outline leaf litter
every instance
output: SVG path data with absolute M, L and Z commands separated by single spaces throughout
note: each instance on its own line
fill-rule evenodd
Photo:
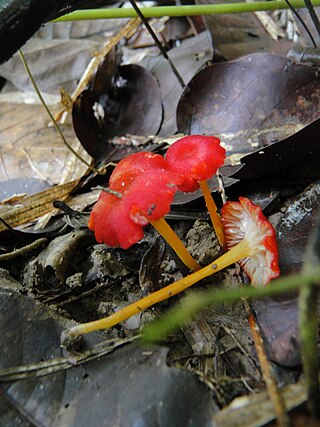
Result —
M 100 425 L 123 399 L 123 393 L 130 375 L 136 380 L 128 390 L 128 407 L 118 406 L 121 420 L 129 425 L 138 420 L 151 424 L 157 419 L 161 425 L 183 425 L 176 417 L 193 417 L 197 414 L 194 425 L 207 425 L 216 410 L 206 388 L 190 375 L 184 380 L 185 370 L 167 367 L 166 360 L 196 372 L 213 392 L 214 400 L 222 407 L 238 396 L 263 388 L 242 303 L 207 311 L 166 342 L 170 349 L 169 356 L 161 346 L 146 356 L 139 347 L 129 346 L 95 362 L 90 369 L 83 366 L 70 370 L 70 378 L 64 373 L 46 377 L 41 382 L 33 378 L 2 386 L 5 394 L 13 403 L 2 417 L 22 417 L 23 422 L 34 419 L 46 426 L 63 422 L 67 425 L 83 425 L 93 422 L 81 409 L 89 399 L 98 416 L 96 425 Z M 201 110 L 201 117 L 180 112 L 185 98 L 193 108 L 196 100 L 201 101 L 198 88 L 205 83 L 210 92 L 218 84 L 206 68 L 194 77 L 180 101 L 177 120 L 186 120 L 185 133 L 204 132 L 232 135 L 225 142 L 231 154 L 248 155 L 241 159 L 242 169 L 227 174 L 257 192 L 265 189 L 269 195 L 269 179 L 279 190 L 268 205 L 268 213 L 278 215 L 280 247 L 285 248 L 281 260 L 292 266 L 291 258 L 287 258 L 287 247 L 299 248 L 296 258 L 299 269 L 304 251 L 304 240 L 297 242 L 294 234 L 298 228 L 285 228 L 299 217 L 304 237 L 310 233 L 312 218 L 318 207 L 317 184 L 310 184 L 319 177 L 315 160 L 318 108 L 318 85 L 316 73 L 311 67 L 293 65 L 284 58 L 261 54 L 251 56 L 245 73 L 260 78 L 247 81 L 248 97 L 242 90 L 236 62 L 211 65 L 219 70 L 219 81 L 230 67 L 231 76 L 217 92 L 222 100 L 217 116 L 208 109 Z M 144 239 L 132 250 L 109 249 L 87 242 L 75 250 L 65 266 L 59 258 L 65 255 L 64 248 L 60 254 L 57 233 L 62 233 L 61 243 L 68 245 L 64 229 L 60 227 L 52 233 L 43 233 L 53 242 L 46 249 L 33 251 L 31 262 L 27 254 L 19 255 L 14 262 L 6 261 L 2 264 L 28 296 L 11 293 L 10 299 L 4 290 L 2 306 L 9 308 L 1 315 L 8 340 L 6 355 L 12 352 L 11 332 L 16 329 L 17 355 L 23 356 L 14 363 L 7 356 L 0 360 L 3 368 L 31 363 L 59 355 L 59 323 L 44 304 L 35 304 L 33 298 L 51 305 L 59 314 L 82 322 L 110 312 L 156 289 L 159 284 L 179 278 L 183 268 L 173 254 L 148 230 Z M 255 303 L 256 314 L 266 340 L 266 346 L 270 359 L 284 366 L 299 366 L 299 341 L 291 341 L 297 336 L 295 303 L 280 300 Z M 160 135 L 176 132 L 175 107 L 182 92 L 171 75 L 164 87 L 168 70 L 162 59 L 149 57 L 144 63 L 159 78 L 164 114 Z M 188 238 L 193 254 L 204 260 L 212 248 L 211 234 L 204 223 L 178 218 L 172 224 L 183 239 Z M 203 33 L 171 51 L 179 64 L 179 56 L 186 58 L 185 82 L 194 76 L 203 60 L 198 61 L 192 49 L 208 39 L 208 33 Z M 107 334 L 116 341 L 134 335 L 140 325 L 161 314 L 172 302 L 166 303 L 143 314 L 135 321 L 114 329 Z M 203 283 L 204 288 L 237 286 L 245 280 L 236 266 Z M 181 201 L 184 214 L 191 217 L 203 207 L 197 199 Z M 287 370 L 274 365 L 278 381 L 288 383 L 296 380 L 296 370 L 288 374 Z M 149 379 L 156 377 L 159 368 L 164 378 L 157 390 Z M 52 319 L 50 328 L 44 320 L 39 339 L 39 310 L 45 310 L 40 319 Z M 169 401 L 173 401 L 185 403 L 178 412 L 170 411 Z M 110 396 L 110 388 L 105 386 L 115 373 L 115 396 Z M 145 411 L 147 396 L 151 403 L 160 400 L 161 407 L 151 406 L 151 411 Z M 237 97 L 234 90 L 225 91 L 230 82 L 241 89 Z M 30 342 L 27 346 L 20 347 L 21 331 Z M 188 397 L 195 409 L 184 415 Z M 259 101 L 266 109 L 254 120 Z M 170 381 L 177 375 L 182 378 L 175 389 Z M 92 399 L 92 387 L 105 391 Z M 292 202 L 292 197 L 308 185 L 312 185 Z M 226 188 L 227 194 L 238 188 L 234 182 Z M 194 87 L 192 81 L 207 72 L 198 85 Z M 19 326 L 13 328 L 9 321 L 16 317 Z M 269 68 L 264 76 L 258 73 L 268 63 Z M 153 367 L 145 372 L 149 355 Z M 246 141 L 251 138 L 260 149 L 250 154 L 257 146 Z M 59 387 L 51 391 L 48 381 L 54 379 L 52 386 Z M 60 406 L 49 399 L 56 395 Z M 26 418 L 15 410 L 22 407 Z M 44 400 L 41 390 L 45 390 L 49 398 Z M 193 401 L 196 392 L 199 397 L 198 404 Z M 181 394 L 181 390 L 189 389 L 189 394 Z M 164 377 L 164 369 L 172 372 Z M 74 413 L 79 415 L 74 424 Z M 238 61 L 248 61 L 248 56 Z M 15 235 L 9 232 L 10 240 Z M 50 415 L 44 415 L 50 408 Z

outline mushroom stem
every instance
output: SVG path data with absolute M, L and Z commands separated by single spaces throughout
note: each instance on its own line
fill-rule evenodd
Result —
M 69 329 L 67 334 L 70 336 L 76 336 L 102 329 L 106 329 L 126 320 L 132 316 L 160 302 L 180 293 L 190 287 L 197 282 L 221 270 L 243 258 L 250 256 L 252 249 L 250 244 L 245 238 L 241 242 L 236 245 L 229 251 L 207 266 L 151 294 L 105 318 L 90 322 L 78 325 Z
M 192 271 L 197 271 L 201 269 L 201 267 L 194 259 L 190 254 L 186 248 L 183 243 L 164 218 L 160 218 L 159 220 L 151 221 L 150 222 L 157 231 L 166 241 L 172 248 L 186 266 Z
M 220 215 L 217 212 L 217 207 L 211 194 L 207 181 L 203 180 L 205 181 L 199 181 L 199 184 L 204 196 L 207 208 L 209 212 L 213 226 L 215 232 L 221 247 L 225 247 L 225 240 L 224 231 Z

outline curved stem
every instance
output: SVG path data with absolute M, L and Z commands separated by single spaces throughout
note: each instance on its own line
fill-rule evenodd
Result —
M 248 3 L 241 3 L 194 5 L 175 6 L 145 7 L 140 9 L 146 18 L 153 18 L 167 16 L 191 16 L 217 14 L 229 14 L 262 11 L 288 9 L 289 7 L 285 0 L 274 0 L 270 1 L 256 1 Z M 79 20 L 98 19 L 133 18 L 138 16 L 132 8 L 110 8 L 107 9 L 78 10 L 55 19 L 54 22 Z M 304 8 L 305 4 L 304 0 L 293 0 L 289 3 L 295 8 Z M 320 6 L 320 0 L 312 0 L 313 6 Z
M 96 330 L 109 328 L 116 325 L 121 322 L 126 320 L 132 316 L 135 315 L 159 302 L 163 301 L 171 297 L 180 293 L 199 281 L 221 270 L 245 257 L 250 256 L 250 243 L 244 239 L 229 251 L 207 266 L 193 273 L 188 276 L 169 285 L 147 296 L 132 304 L 105 318 L 90 322 L 78 325 L 69 329 L 66 333 L 70 336 L 75 336 L 85 334 Z
M 192 271 L 196 271 L 201 269 L 201 267 L 194 259 L 190 254 L 186 248 L 183 243 L 164 218 L 158 219 L 160 220 L 150 222 L 152 225 L 158 232 L 166 241 L 172 248 L 185 265 Z
M 199 183 L 205 199 L 206 205 L 208 209 L 210 215 L 214 230 L 218 239 L 219 243 L 221 247 L 225 247 L 225 240 L 224 231 L 220 215 L 217 212 L 217 207 L 212 197 L 207 181 L 200 181 Z

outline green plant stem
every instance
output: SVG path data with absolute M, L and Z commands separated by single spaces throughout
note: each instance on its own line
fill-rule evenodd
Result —
M 199 15 L 222 14 L 244 13 L 249 12 L 288 9 L 289 7 L 285 0 L 274 0 L 270 1 L 266 1 L 247 3 L 213 4 L 207 5 L 165 6 L 145 8 L 140 9 L 143 14 L 146 18 L 155 18 L 165 16 L 190 16 Z M 129 18 L 138 17 L 133 8 L 110 8 L 108 9 L 103 9 L 81 10 L 56 18 L 55 22 L 79 20 Z M 289 3 L 295 8 L 305 8 L 305 4 L 304 0 L 293 0 Z M 312 6 L 320 6 L 320 0 L 312 0 Z
M 173 309 L 167 314 L 148 325 L 144 328 L 143 335 L 144 340 L 150 342 L 159 341 L 175 330 L 181 327 L 202 310 L 212 305 L 219 305 L 238 300 L 241 298 L 262 298 L 268 296 L 281 294 L 295 291 L 305 284 L 316 283 L 320 281 L 320 270 L 318 267 L 311 272 L 289 276 L 284 278 L 276 279 L 268 286 L 259 288 L 245 287 L 234 289 L 216 289 L 205 292 L 200 292 L 194 293 L 182 300 L 178 308 Z

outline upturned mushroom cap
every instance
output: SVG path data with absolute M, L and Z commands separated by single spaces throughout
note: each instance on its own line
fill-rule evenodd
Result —
M 139 152 L 128 156 L 120 161 L 115 168 L 112 173 L 109 180 L 109 185 L 111 189 L 121 192 L 124 192 L 132 183 L 137 177 L 143 173 L 160 169 L 164 170 L 168 169 L 168 165 L 165 159 L 160 155 L 149 152 Z
M 180 190 L 186 192 L 191 192 L 197 189 L 199 186 L 198 182 L 206 180 L 212 177 L 220 166 L 224 163 L 226 153 L 224 148 L 220 146 L 220 140 L 216 137 L 212 136 L 194 135 L 181 138 L 171 145 L 167 151 L 166 158 L 170 169 L 184 175 L 186 181 L 181 185 Z
M 223 207 L 221 211 L 224 228 L 227 247 L 230 249 L 245 239 L 250 244 L 250 256 L 245 257 L 239 261 L 239 263 L 251 280 L 253 285 L 258 286 L 266 285 L 270 280 L 279 276 L 280 272 L 278 264 L 278 251 L 276 238 L 274 229 L 262 212 L 261 207 L 257 206 L 248 199 L 244 197 L 240 197 L 238 202 L 227 202 Z
M 161 218 L 170 211 L 170 205 L 173 199 L 175 193 L 178 189 L 177 183 L 181 182 L 182 178 L 174 172 L 160 169 L 146 172 L 138 176 L 134 179 L 130 181 L 130 185 L 124 185 L 127 189 L 122 195 L 118 197 L 105 191 L 101 193 L 98 201 L 91 212 L 88 227 L 95 232 L 95 237 L 98 242 L 103 242 L 111 246 L 119 246 L 126 249 L 143 238 L 144 233 L 142 228 L 151 221 L 155 221 Z

